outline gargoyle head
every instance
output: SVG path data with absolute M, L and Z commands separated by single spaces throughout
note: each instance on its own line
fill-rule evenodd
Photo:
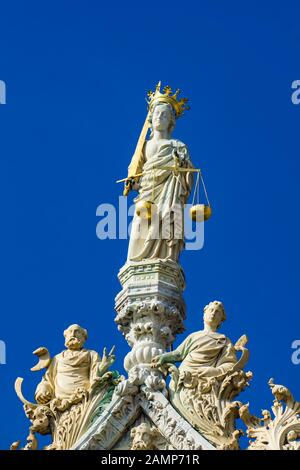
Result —
M 31 432 L 34 433 L 39 432 L 37 433 L 43 434 L 41 435 L 48 434 L 50 431 L 50 418 L 52 415 L 52 413 L 49 407 L 42 405 L 41 405 L 33 409 L 26 411 L 26 413 L 32 424 L 30 428 Z

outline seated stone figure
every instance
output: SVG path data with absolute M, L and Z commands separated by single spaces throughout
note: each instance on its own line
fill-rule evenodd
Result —
M 37 448 L 35 433 L 46 434 L 52 434 L 52 442 L 46 449 L 69 450 L 98 415 L 102 413 L 104 406 L 110 402 L 114 389 L 123 378 L 116 371 L 112 372 L 108 370 L 115 360 L 114 347 L 108 355 L 105 347 L 101 359 L 96 351 L 85 349 L 84 345 L 87 339 L 87 331 L 77 324 L 73 324 L 64 331 L 66 349 L 51 359 L 48 350 L 44 347 L 34 351 L 40 358 L 39 363 L 31 370 L 36 371 L 46 367 L 47 371 L 36 389 L 35 395 L 36 403 L 31 403 L 24 398 L 21 389 L 23 379 L 18 378 L 15 385 L 16 391 L 20 399 L 24 404 L 25 413 L 31 422 L 30 432 L 27 440 Z M 23 450 L 29 449 L 28 444 Z
M 242 369 L 248 357 L 248 352 L 244 347 L 247 339 L 244 335 L 235 345 L 223 334 L 216 332 L 226 318 L 225 310 L 222 303 L 218 301 L 212 301 L 204 309 L 204 329 L 191 334 L 174 351 L 165 353 L 153 359 L 152 366 L 164 369 L 166 364 L 172 374 L 172 379 L 170 383 L 170 397 L 173 405 L 189 422 L 214 444 L 221 448 L 237 448 L 239 431 L 235 431 L 235 419 L 240 402 L 231 402 L 232 398 L 245 388 L 252 373 L 245 374 Z M 242 356 L 239 361 L 236 354 L 238 350 L 242 351 Z M 170 364 L 181 362 L 178 369 Z
M 181 345 L 177 347 L 174 351 L 157 356 L 153 361 L 153 366 L 159 366 L 168 363 L 181 362 L 179 369 L 180 372 L 188 371 L 186 372 L 197 373 L 197 377 L 214 377 L 220 375 L 224 375 L 237 361 L 236 352 L 233 345 L 229 339 L 223 334 L 218 333 L 217 330 L 226 318 L 225 310 L 221 302 L 215 301 L 204 307 L 204 329 L 193 333 L 188 336 Z
M 87 338 L 87 331 L 83 328 L 76 324 L 73 324 L 64 331 L 65 345 L 67 349 L 56 355 L 52 360 L 50 365 L 41 382 L 37 387 L 35 397 L 37 402 L 43 404 L 47 403 L 54 398 L 60 400 L 68 400 L 79 390 L 91 391 L 100 380 L 100 379 L 114 361 L 114 357 L 111 353 L 108 357 L 105 353 L 101 359 L 96 351 L 84 349 L 84 345 Z

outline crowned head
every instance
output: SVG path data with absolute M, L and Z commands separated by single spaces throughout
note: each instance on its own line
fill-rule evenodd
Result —
M 152 112 L 150 113 L 149 120 L 152 131 L 166 131 L 170 136 L 176 124 L 176 120 L 174 111 L 171 105 L 167 103 L 161 102 L 157 102 L 153 108 Z
M 189 109 L 189 106 L 187 104 L 188 98 L 183 98 L 177 99 L 180 92 L 178 88 L 174 94 L 172 94 L 172 90 L 170 86 L 165 86 L 162 93 L 161 90 L 161 83 L 160 81 L 156 87 L 155 91 L 148 91 L 148 105 L 150 113 L 153 113 L 154 109 L 158 103 L 161 104 L 168 104 L 173 109 L 175 117 L 176 118 L 180 117 L 184 112 L 184 111 Z

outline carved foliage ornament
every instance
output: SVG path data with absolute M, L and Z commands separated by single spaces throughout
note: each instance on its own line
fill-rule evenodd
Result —
M 285 386 L 275 384 L 272 378 L 269 383 L 272 393 L 275 398 L 273 402 L 272 410 L 273 416 L 269 410 L 262 410 L 262 418 L 258 418 L 250 414 L 249 409 L 249 403 L 240 409 L 240 416 L 247 427 L 247 434 L 250 439 L 248 450 L 300 450 L 300 402 L 295 401 L 290 391 Z

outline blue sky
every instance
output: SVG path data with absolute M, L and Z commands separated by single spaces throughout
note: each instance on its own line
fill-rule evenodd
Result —
M 300 54 L 299 4 L 295 1 L 278 2 L 192 1 L 145 5 L 140 2 L 110 2 L 84 1 L 18 2 L 13 0 L 1 4 L 0 57 L 0 78 L 7 84 L 7 104 L 0 106 L 1 140 L 1 316 L 0 337 L 7 345 L 7 365 L 0 365 L 1 423 L 0 449 L 8 448 L 12 441 L 26 438 L 27 422 L 13 388 L 16 376 L 24 377 L 24 392 L 30 400 L 41 374 L 28 371 L 35 361 L 30 352 L 42 345 L 47 346 L 53 356 L 63 348 L 62 331 L 71 323 L 77 322 L 89 329 L 88 347 L 98 350 L 116 344 L 116 367 L 121 371 L 128 346 L 114 324 L 114 298 L 120 289 L 116 274 L 126 260 L 127 240 L 98 240 L 96 236 L 96 207 L 103 202 L 116 204 L 121 190 L 114 180 L 124 177 L 146 114 L 145 95 L 159 80 L 183 91 L 190 99 L 191 109 L 178 123 L 174 136 L 187 143 L 194 165 L 203 169 L 213 209 L 213 217 L 206 225 L 204 250 L 184 252 L 181 261 L 187 280 L 185 296 L 187 307 L 186 333 L 177 338 L 177 343 L 202 326 L 202 307 L 211 300 L 218 299 L 224 302 L 228 318 L 222 330 L 234 341 L 247 332 L 251 356 L 248 367 L 255 373 L 251 386 L 240 398 L 250 402 L 252 411 L 259 414 L 261 409 L 271 407 L 272 397 L 266 382 L 271 377 L 289 387 L 300 400 L 300 367 L 291 363 L 291 343 L 300 337 L 299 303 L 298 296 L 300 256 L 299 243 L 299 130 L 300 108 L 291 102 L 291 83 L 300 77 Z

